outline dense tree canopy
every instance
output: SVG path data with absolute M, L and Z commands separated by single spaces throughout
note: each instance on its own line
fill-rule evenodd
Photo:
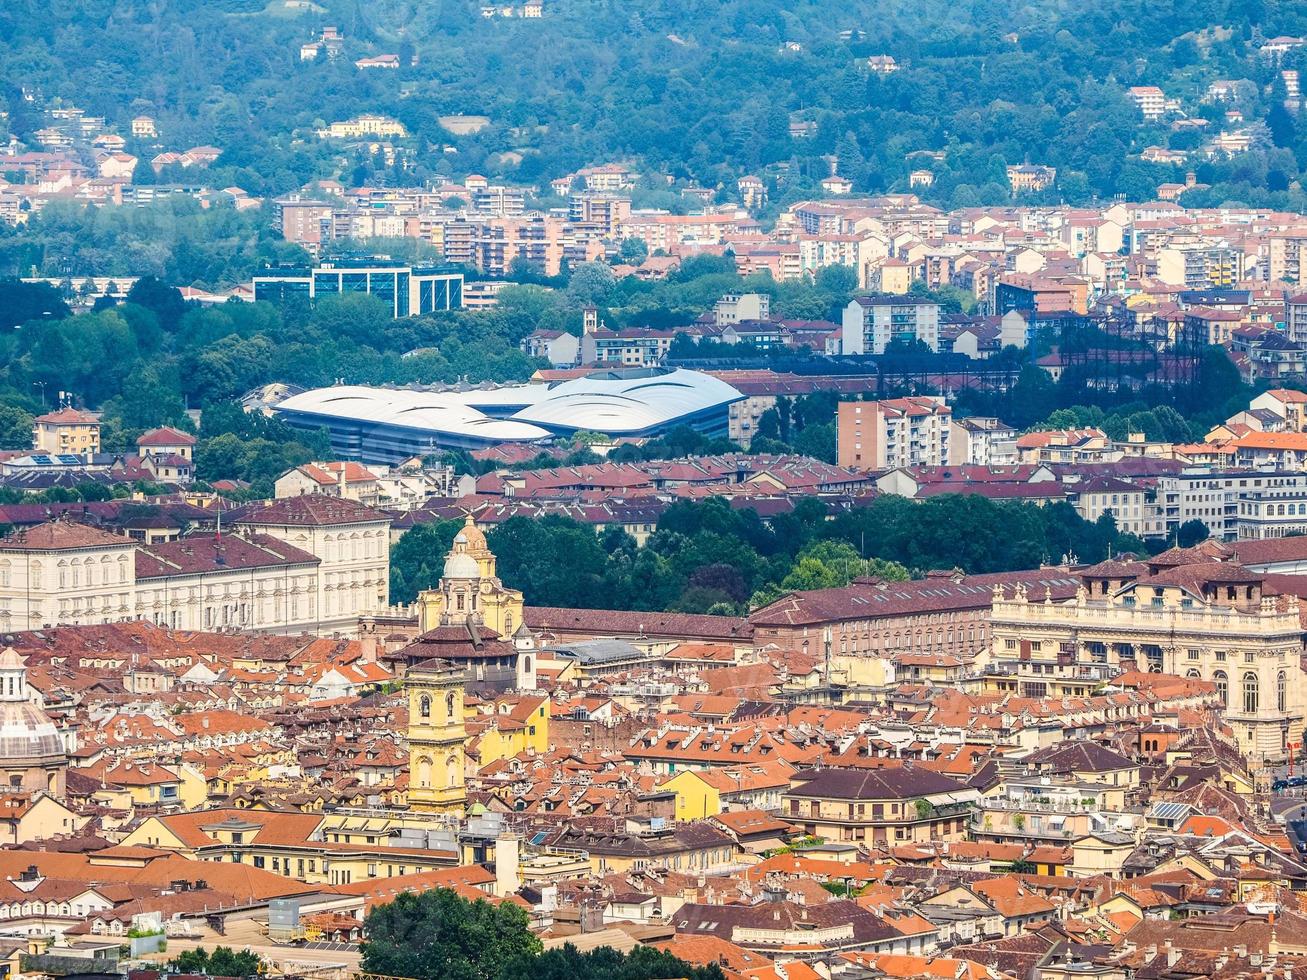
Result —
M 463 521 L 449 520 L 436 523 L 419 525 L 406 532 L 392 548 L 390 556 L 390 597 L 393 602 L 410 603 L 421 590 L 433 588 L 440 582 L 445 558 Z
M 203 947 L 179 953 L 170 963 L 170 968 L 183 974 L 198 974 L 217 977 L 253 977 L 262 973 L 262 962 L 257 954 L 247 951 L 236 951 L 228 947 L 219 945 L 211 951 Z
M 739 614 L 793 590 L 843 586 L 860 575 L 896 580 L 938 569 L 982 573 L 1032 567 L 1074 558 L 1091 563 L 1120 550 L 1146 551 L 1146 543 L 1118 531 L 1111 516 L 1087 523 L 1065 502 L 1044 507 L 1015 502 L 996 502 L 974 495 L 947 495 L 919 501 L 888 495 L 828 519 L 824 504 L 814 499 L 801 500 L 792 513 L 775 516 L 767 525 L 749 508 L 733 508 L 722 498 L 676 503 L 666 511 L 643 548 L 617 527 L 596 535 L 591 527 L 561 516 L 511 518 L 490 531 L 487 542 L 498 557 L 498 572 L 507 586 L 522 590 L 529 604 Z M 418 589 L 434 584 L 443 547 L 443 524 L 401 553 L 401 581 Z
M 540 941 L 529 931 L 526 911 L 517 905 L 465 900 L 449 889 L 435 889 L 418 894 L 404 891 L 392 902 L 376 906 L 368 915 L 365 924 L 367 938 L 362 947 L 362 968 L 369 973 L 423 980 L 499 980 L 511 965 L 541 952 Z
M 951 4 L 938 0 L 895 6 L 860 0 L 833 7 L 824 0 L 731 0 L 705 5 L 662 0 L 634 5 L 557 0 L 541 19 L 481 18 L 476 3 L 428 3 L 415 0 L 323 0 L 296 10 L 258 0 L 102 0 L 50 5 L 34 0 L 12 0 L 0 7 L 0 99 L 9 131 L 26 140 L 44 124 L 41 109 L 69 101 L 129 132 L 127 121 L 141 111 L 155 116 L 167 149 L 216 144 L 224 153 L 209 170 L 165 168 L 158 181 L 182 179 L 274 197 L 323 175 L 379 183 L 420 183 L 446 173 L 478 172 L 538 184 L 605 159 L 628 159 L 729 194 L 742 173 L 762 174 L 775 207 L 812 191 L 834 154 L 856 192 L 906 190 L 909 171 L 926 163 L 937 173 L 928 198 L 957 208 L 1007 199 L 1006 165 L 1038 161 L 1059 168 L 1059 185 L 1048 198 L 1149 198 L 1156 184 L 1183 176 L 1180 168 L 1143 162 L 1136 154 L 1149 144 L 1191 149 L 1235 107 L 1254 125 L 1254 153 L 1200 162 L 1194 204 L 1243 201 L 1289 208 L 1303 202 L 1296 181 L 1307 158 L 1307 127 L 1285 99 L 1274 60 L 1257 55 L 1257 38 L 1307 34 L 1307 12 L 1298 4 L 1238 0 L 1156 3 L 1122 0 L 1101 4 Z M 412 133 L 395 161 L 315 139 L 316 128 L 367 111 L 398 117 Z M 1131 85 L 1158 85 L 1211 127 L 1206 134 L 1143 119 L 1125 94 Z M 325 24 L 337 24 L 346 36 L 343 57 L 299 61 L 299 45 Z M 441 126 L 442 114 L 485 113 L 489 127 L 458 137 Z M 362 55 L 403 52 L 406 60 L 396 71 L 359 71 L 352 62 Z M 1206 85 L 1217 78 L 1238 81 L 1234 103 L 1201 102 Z M 640 188 L 642 205 L 685 204 L 652 180 Z M 139 262 L 186 264 L 141 238 Z M 873 55 L 891 55 L 901 69 L 889 75 L 866 70 Z M 131 140 L 129 150 L 154 155 L 153 140 Z M 1300 68 L 1303 53 L 1291 51 L 1283 67 Z
M 392 902 L 377 906 L 368 915 L 365 925 L 367 937 L 362 949 L 362 969 L 370 973 L 424 980 L 567 980 L 723 980 L 719 967 L 695 967 L 650 947 L 639 947 L 625 954 L 606 946 L 583 953 L 569 945 L 542 953 L 541 942 L 529 931 L 527 914 L 520 906 L 509 903 L 493 904 L 485 900 L 469 901 L 444 888 L 419 893 L 403 892 Z

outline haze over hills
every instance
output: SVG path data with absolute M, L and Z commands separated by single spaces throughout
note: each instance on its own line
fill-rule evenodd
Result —
M 1190 192 L 1191 203 L 1241 202 L 1295 208 L 1307 143 L 1291 79 L 1305 49 L 1265 44 L 1268 39 L 1307 34 L 1307 11 L 1295 4 L 1245 2 L 1072 4 L 771 2 L 752 0 L 713 3 L 546 0 L 533 16 L 485 16 L 475 0 L 321 0 L 272 0 L 17 2 L 0 9 L 0 70 L 9 132 L 25 141 L 42 125 L 42 111 L 62 100 L 121 123 L 142 112 L 158 119 L 160 138 L 170 150 L 203 144 L 220 147 L 211 185 L 235 184 L 255 194 L 280 194 L 316 177 L 363 176 L 379 183 L 472 172 L 538 184 L 606 159 L 628 159 L 648 170 L 730 188 L 741 174 L 762 173 L 799 193 L 828 173 L 832 156 L 855 192 L 906 191 L 912 169 L 929 168 L 935 183 L 917 191 L 934 203 L 955 207 L 1010 199 L 1004 166 L 1026 162 L 1058 168 L 1054 199 L 1143 198 L 1192 167 L 1208 189 Z M 392 165 L 348 155 L 312 136 L 316 127 L 363 113 L 392 115 L 412 133 L 409 155 Z M 1198 151 L 1223 133 L 1239 133 L 1255 152 L 1170 163 L 1142 160 L 1143 150 Z M 330 25 L 344 37 L 339 56 L 302 61 L 300 50 Z M 440 115 L 485 114 L 491 123 L 477 133 L 455 136 L 440 126 Z M 1150 120 L 1129 92 L 1137 86 L 1159 87 L 1166 108 Z M 359 69 L 355 61 L 390 54 L 399 58 L 395 70 Z

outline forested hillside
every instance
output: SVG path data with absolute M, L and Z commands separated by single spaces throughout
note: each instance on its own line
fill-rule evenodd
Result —
M 1141 162 L 1136 155 L 1147 145 L 1189 150 L 1221 130 L 1232 107 L 1254 131 L 1255 152 L 1199 166 L 1208 198 L 1293 206 L 1301 201 L 1296 181 L 1307 158 L 1307 128 L 1286 108 L 1278 68 L 1299 66 L 1304 49 L 1291 50 L 1280 64 L 1258 51 L 1266 37 L 1307 34 L 1307 5 L 1243 0 L 997 3 L 737 0 L 699 4 L 670 0 L 545 0 L 541 19 L 482 17 L 478 0 L 295 0 L 139 0 L 11 0 L 0 7 L 0 68 L 8 128 L 22 140 L 42 125 L 41 111 L 63 100 L 120 124 L 143 112 L 155 117 L 168 149 L 211 143 L 225 151 L 208 178 L 215 187 L 234 183 L 255 194 L 282 193 L 320 175 L 406 182 L 473 171 L 534 183 L 607 159 L 631 159 L 651 170 L 733 190 L 736 176 L 762 171 L 775 183 L 774 206 L 825 176 L 830 153 L 858 191 L 906 190 L 916 151 L 945 151 L 926 196 L 948 207 L 1007 199 L 1004 165 L 1028 161 L 1058 167 L 1060 197 L 1150 196 L 1157 182 L 1182 177 L 1182 168 Z M 314 127 L 362 112 L 382 112 L 402 120 L 414 135 L 409 173 L 393 173 L 315 139 Z M 1131 85 L 1156 85 L 1181 103 L 1184 116 L 1209 120 L 1207 128 L 1146 124 L 1125 94 Z M 301 62 L 298 48 L 329 24 L 346 37 L 341 57 Z M 452 136 L 436 120 L 450 113 L 486 114 L 492 124 L 474 135 Z M 384 53 L 400 55 L 400 69 L 358 71 L 354 59 Z M 1203 101 L 1214 80 L 1240 81 L 1234 102 Z M 866 70 L 870 55 L 891 55 L 902 69 L 889 75 Z M 791 136 L 791 121 L 816 124 L 811 135 Z

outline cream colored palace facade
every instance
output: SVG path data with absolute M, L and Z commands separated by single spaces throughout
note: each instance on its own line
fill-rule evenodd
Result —
M 88 526 L 59 520 L 22 531 L 0 541 L 0 633 L 65 625 L 90 625 L 141 619 L 174 629 L 211 631 L 228 629 L 349 636 L 357 631 L 358 617 L 387 607 L 389 571 L 389 517 L 347 501 L 349 513 L 334 508 L 329 524 L 304 521 L 304 509 L 265 508 L 237 523 L 237 533 L 197 535 L 153 546 Z
M 1301 741 L 1307 705 L 1307 688 L 1301 663 L 1303 633 L 1297 597 L 1263 594 L 1263 577 L 1228 559 L 1206 560 L 1220 545 L 1183 552 L 1174 550 L 1144 562 L 1108 561 L 1081 571 L 1082 585 L 1073 599 L 1056 602 L 1024 590 L 995 593 L 991 623 L 992 644 L 987 656 L 991 669 L 1019 666 L 1026 694 L 1040 695 L 1028 685 L 1043 670 L 1050 682 L 1061 674 L 1102 670 L 1105 679 L 1122 666 L 1201 679 L 1213 684 L 1226 721 L 1244 753 L 1263 762 L 1279 762 L 1286 758 L 1286 742 Z

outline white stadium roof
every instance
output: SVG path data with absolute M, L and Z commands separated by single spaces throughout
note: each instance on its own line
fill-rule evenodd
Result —
M 310 390 L 284 400 L 276 406 L 276 411 L 350 421 L 361 421 L 427 432 L 438 438 L 441 433 L 470 437 L 488 442 L 528 442 L 548 438 L 551 433 L 537 426 L 507 419 L 493 418 L 464 403 L 458 392 L 427 392 L 409 389 L 390 389 L 359 386 L 335 386 Z
M 721 380 L 699 372 L 679 369 L 668 373 L 625 372 L 590 376 L 567 381 L 547 390 L 542 398 L 515 414 L 513 418 L 555 430 L 587 430 L 614 435 L 633 435 L 668 426 L 679 420 L 727 406 L 743 397 L 739 391 Z
M 405 388 L 380 388 L 346 385 L 315 389 L 291 396 L 275 406 L 276 412 L 299 424 L 359 424 L 371 430 L 400 428 L 429 437 L 436 445 L 539 441 L 559 433 L 586 430 L 617 436 L 632 436 L 664 430 L 720 413 L 724 425 L 727 406 L 744 397 L 737 389 L 707 374 L 686 370 L 642 369 L 604 372 L 552 385 L 532 384 L 463 391 L 429 392 Z

